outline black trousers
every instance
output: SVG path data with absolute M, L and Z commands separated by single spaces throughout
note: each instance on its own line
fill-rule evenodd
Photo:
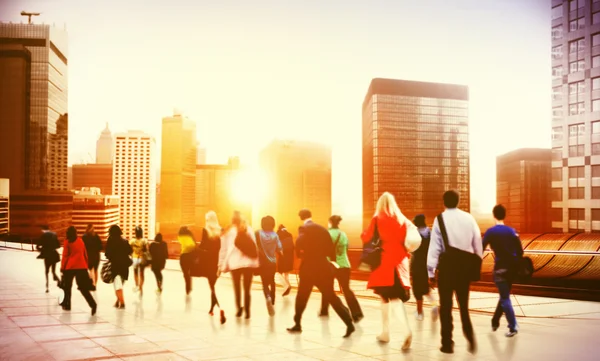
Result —
M 440 301 L 440 309 L 441 335 L 443 347 L 453 347 L 453 341 L 452 337 L 453 329 L 453 321 L 452 312 L 453 300 L 452 298 L 455 293 L 459 307 L 463 333 L 466 339 L 474 346 L 475 341 L 473 329 L 469 313 L 469 302 L 470 282 L 466 277 L 452 273 L 451 269 L 447 271 L 439 271 L 439 277 L 438 282 Z
M 48 288 L 49 279 L 49 275 L 50 269 L 52 272 L 54 282 L 55 281 L 59 281 L 59 278 L 56 272 L 56 263 L 58 262 L 50 262 L 49 260 L 45 259 L 44 260 L 45 267 L 46 287 Z
M 363 316 L 362 310 L 354 293 L 350 288 L 350 284 L 351 268 L 339 268 L 334 271 L 335 277 L 338 281 L 342 290 L 344 297 L 349 308 L 353 319 L 355 320 Z M 322 297 L 321 308 L 321 314 L 324 315 L 328 314 L 329 305 L 329 301 L 326 297 Z
M 92 308 L 96 306 L 96 302 L 92 296 L 90 292 L 90 287 L 92 283 L 87 269 L 80 269 L 76 270 L 65 270 L 63 274 L 63 281 L 64 299 L 62 303 L 62 307 L 71 308 L 71 300 L 73 280 L 75 278 L 78 288 L 90 307 Z
M 163 279 L 162 270 L 161 268 L 157 268 L 151 267 L 152 271 L 154 274 L 159 288 L 162 287 L 162 283 Z
M 238 311 L 242 309 L 241 300 L 241 288 L 242 276 L 243 278 L 244 304 L 244 309 L 246 317 L 250 317 L 251 295 L 251 289 L 252 281 L 254 273 L 255 268 L 239 268 L 241 269 L 232 270 L 231 272 L 233 281 L 234 289 L 235 300 Z
M 186 293 L 189 294 L 192 289 L 192 278 L 191 274 L 192 268 L 194 264 L 195 259 L 195 255 L 192 251 L 191 253 L 185 253 L 180 255 L 180 265 L 183 275 L 185 281 Z
M 294 320 L 297 326 L 301 326 L 301 318 L 313 289 L 316 286 L 321 293 L 323 298 L 330 304 L 338 315 L 347 326 L 352 325 L 352 318 L 349 310 L 345 307 L 340 299 L 336 294 L 334 290 L 334 276 L 329 264 L 324 264 L 323 266 L 315 268 L 311 268 L 310 271 L 300 271 L 300 275 L 298 290 L 295 305 L 295 313 Z
M 213 277 L 207 278 L 211 292 L 211 303 L 210 312 L 212 313 L 215 306 L 219 306 L 220 309 L 220 305 L 216 295 L 215 287 L 217 279 L 216 276 L 211 276 Z
M 264 294 L 266 299 L 270 297 L 272 304 L 275 304 L 276 285 L 275 281 L 276 265 L 275 263 L 268 262 L 264 262 L 261 266 L 260 271 L 260 275 Z

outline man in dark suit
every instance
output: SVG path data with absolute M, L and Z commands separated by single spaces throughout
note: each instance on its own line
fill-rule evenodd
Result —
M 308 209 L 304 209 L 299 212 L 300 219 L 304 222 L 296 242 L 296 251 L 297 255 L 302 261 L 299 272 L 299 283 L 295 306 L 295 314 L 294 318 L 295 324 L 292 328 L 288 328 L 288 332 L 297 333 L 302 331 L 301 324 L 301 319 L 314 285 L 318 288 L 324 298 L 328 299 L 330 304 L 338 315 L 348 327 L 344 337 L 349 337 L 355 330 L 350 313 L 336 294 L 334 290 L 334 277 L 331 265 L 327 257 L 332 255 L 333 249 L 333 243 L 330 235 L 326 228 L 313 222 L 311 213 Z

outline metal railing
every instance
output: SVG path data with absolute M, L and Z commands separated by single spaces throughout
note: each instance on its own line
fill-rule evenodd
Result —
M 13 249 L 17 249 L 29 251 L 35 251 L 36 249 L 36 245 L 33 239 L 17 241 L 12 240 L 8 240 L 2 239 L 4 240 L 0 240 L 0 247 L 8 248 Z M 19 247 L 14 247 L 11 245 L 17 245 L 18 243 Z

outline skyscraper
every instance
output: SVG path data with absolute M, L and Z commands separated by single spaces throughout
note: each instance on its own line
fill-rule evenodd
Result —
M 38 238 L 41 225 L 48 225 L 62 237 L 71 222 L 72 196 L 68 191 L 68 124 L 67 103 L 68 85 L 67 34 L 62 30 L 48 25 L 0 23 L 0 155 L 0 178 L 10 178 L 11 234 L 25 238 Z
M 101 194 L 106 195 L 113 195 L 113 168 L 112 164 L 74 164 L 72 167 L 72 176 L 73 188 L 76 189 L 95 187 L 100 189 Z
M 275 140 L 260 152 L 259 159 L 262 177 L 263 186 L 267 188 L 268 193 L 263 196 L 259 203 L 257 215 L 272 215 L 276 220 L 278 224 L 284 224 L 292 234 L 297 234 L 298 227 L 301 223 L 298 217 L 298 211 L 303 208 L 311 209 L 314 221 L 326 225 L 331 214 L 332 208 L 331 167 L 332 163 L 331 149 L 323 144 L 301 141 Z
M 112 164 L 113 156 L 114 140 L 108 126 L 108 123 L 106 123 L 106 127 L 102 132 L 96 143 L 96 164 Z
M 177 235 L 178 230 L 182 225 L 192 226 L 195 222 L 195 186 L 197 149 L 196 134 L 196 123 L 178 112 L 174 112 L 174 116 L 162 118 L 162 144 L 160 186 L 160 194 L 158 210 L 158 220 L 163 237 L 171 238 Z
M 119 224 L 119 196 L 102 195 L 99 188 L 91 188 L 81 188 L 73 197 L 73 225 L 77 230 L 79 234 L 83 234 L 89 224 L 93 225 L 97 234 L 98 234 L 102 241 L 106 242 L 110 226 Z
M 374 213 L 377 200 L 383 192 L 388 191 L 394 195 L 402 212 L 410 218 L 422 212 L 431 223 L 443 208 L 442 196 L 444 191 L 452 189 L 458 191 L 461 196 L 460 207 L 466 211 L 470 210 L 469 173 L 468 94 L 467 86 L 376 78 L 372 80 L 363 104 L 363 222 L 367 225 Z
M 551 232 L 550 210 L 551 206 L 551 196 L 550 192 L 551 180 L 551 149 L 519 149 L 497 157 L 496 171 L 497 204 L 503 204 L 507 209 L 507 215 L 506 222 L 520 233 L 542 233 Z M 562 198 L 562 191 L 558 194 Z
M 551 219 L 555 231 L 577 230 L 600 232 L 600 0 L 557 1 L 553 0 L 551 13 L 552 63 L 552 191 L 553 197 Z
M 120 224 L 125 237 L 130 238 L 134 237 L 135 226 L 141 226 L 144 231 L 145 236 L 152 238 L 155 234 L 156 218 L 156 186 L 155 141 L 153 137 L 141 131 L 130 131 L 126 133 L 116 133 L 115 138 L 115 149 L 113 167 L 113 194 L 120 197 Z

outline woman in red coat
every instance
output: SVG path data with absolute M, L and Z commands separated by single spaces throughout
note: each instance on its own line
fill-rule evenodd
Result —
M 383 331 L 377 338 L 378 342 L 387 343 L 390 339 L 389 322 L 390 302 L 408 329 L 408 334 L 401 349 L 405 350 L 409 349 L 412 341 L 412 332 L 408 323 L 408 319 L 403 303 L 410 298 L 409 253 L 405 246 L 405 241 L 408 227 L 415 227 L 401 212 L 392 194 L 385 192 L 378 200 L 375 214 L 368 228 L 362 233 L 361 238 L 364 243 L 371 241 L 374 236 L 379 235 L 382 250 L 380 266 L 374 270 L 370 275 L 367 287 L 380 296 L 381 304 Z
M 64 294 L 64 299 L 62 303 L 62 308 L 67 311 L 71 309 L 71 294 L 73 279 L 75 278 L 78 288 L 90 307 L 92 316 L 96 314 L 97 304 L 91 295 L 90 291 L 93 285 L 88 272 L 88 260 L 86 248 L 82 239 L 77 236 L 77 230 L 72 226 L 67 229 L 67 238 L 64 243 L 61 268 Z

